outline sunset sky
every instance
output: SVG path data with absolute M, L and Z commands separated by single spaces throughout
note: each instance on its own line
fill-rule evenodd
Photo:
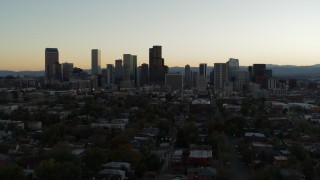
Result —
M 108 64 L 114 64 L 114 59 L 121 59 L 124 53 L 136 54 L 138 58 L 138 65 L 148 62 L 148 49 L 154 45 L 162 45 L 164 61 L 169 66 L 183 66 L 187 64 L 197 66 L 201 63 L 206 63 L 211 67 L 216 62 L 225 62 L 230 58 L 238 58 L 243 66 L 250 65 L 254 63 L 261 63 L 285 65 L 307 65 L 320 64 L 320 0 L 180 0 L 83 0 L 0 0 L 0 70 L 44 70 L 44 48 L 58 48 L 60 55 L 60 63 L 71 62 L 77 67 L 87 69 L 91 68 L 91 49 L 100 49 L 102 58 L 101 63 L 103 68 Z

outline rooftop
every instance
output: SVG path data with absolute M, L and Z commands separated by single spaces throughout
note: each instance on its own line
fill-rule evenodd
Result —
M 58 49 L 56 48 L 46 48 L 45 51 L 48 52 L 58 52 Z
M 194 150 L 190 151 L 190 156 L 188 157 L 193 158 L 210 158 L 214 157 L 212 155 L 212 151 L 206 150 Z

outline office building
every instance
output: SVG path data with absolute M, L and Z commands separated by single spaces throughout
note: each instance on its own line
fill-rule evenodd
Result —
M 202 76 L 198 75 L 197 78 L 196 82 L 197 86 L 196 87 L 199 92 L 203 92 L 206 91 L 207 85 L 207 80 L 205 76 L 201 75 Z
M 122 81 L 123 75 L 123 68 L 122 59 L 117 59 L 119 60 L 115 60 L 115 83 L 118 84 L 119 84 L 120 81 Z
M 165 78 L 165 74 L 169 73 L 168 72 L 168 67 L 164 65 L 164 60 L 162 57 L 162 47 L 160 46 L 153 46 L 153 47 L 149 49 L 149 79 L 150 83 L 163 84 L 164 84 Z
M 249 72 L 245 71 L 237 71 L 236 80 L 238 82 L 245 83 L 249 83 Z
M 98 49 L 92 49 L 91 52 L 91 73 L 94 74 L 100 74 L 101 72 L 101 51 Z
M 130 74 L 130 79 L 134 81 L 134 85 L 136 86 L 138 85 L 137 70 L 137 55 L 132 55 L 132 70 Z
M 269 91 L 270 89 L 274 89 L 278 88 L 278 79 L 276 77 L 272 77 L 268 79 L 268 87 Z
M 192 75 L 192 79 L 191 77 L 192 81 L 192 87 L 195 87 L 196 89 L 197 85 L 198 72 L 193 72 L 191 73 Z
M 264 71 L 266 68 L 266 64 L 253 64 L 252 71 L 253 75 L 253 79 L 255 83 L 256 81 L 256 79 L 263 76 L 264 72 Z
M 133 81 L 133 84 L 136 85 L 137 85 L 137 56 L 135 55 L 128 54 L 124 54 L 123 57 L 123 80 L 126 81 Z
M 185 68 L 185 78 L 183 79 L 185 79 L 184 83 L 186 88 L 190 88 L 192 84 L 191 83 L 191 70 L 190 65 L 186 65 Z
M 106 81 L 107 85 L 110 85 L 114 84 L 114 78 L 115 80 L 114 73 L 114 65 L 112 64 L 107 64 L 106 75 Z
M 181 74 L 166 74 L 165 77 L 165 86 L 171 89 L 172 90 L 183 90 L 183 75 Z
M 225 63 L 214 63 L 214 85 L 215 89 L 223 89 L 224 87 L 224 86 L 228 80 L 228 71 L 227 64 Z
M 142 86 L 149 83 L 149 68 L 148 64 L 144 63 L 141 65 L 140 72 L 140 79 L 139 77 L 140 81 L 140 85 L 142 85 Z
M 210 80 L 209 81 L 211 82 L 209 82 L 212 87 L 214 84 L 214 69 L 212 69 L 212 71 L 210 73 Z
M 248 66 L 249 80 L 250 82 L 254 82 L 253 75 L 253 67 L 252 66 Z
M 56 80 L 61 80 L 61 66 L 59 63 L 59 53 L 57 48 L 46 48 L 45 51 L 45 79 L 49 81 Z
M 207 77 L 207 64 L 206 63 L 202 63 L 200 64 L 199 65 L 199 76 L 202 76 Z
M 70 79 L 70 77 L 73 71 L 73 63 L 69 63 L 65 62 L 66 63 L 62 63 L 62 77 L 63 81 L 69 81 Z
M 253 64 L 253 78 L 255 83 L 260 85 L 261 89 L 267 89 L 268 87 L 268 79 L 272 77 L 272 70 L 268 69 L 266 69 L 266 64 Z
M 230 81 L 234 82 L 236 79 L 237 72 L 239 69 L 239 61 L 238 59 L 230 58 L 228 62 L 227 61 L 228 73 L 228 77 L 229 81 Z

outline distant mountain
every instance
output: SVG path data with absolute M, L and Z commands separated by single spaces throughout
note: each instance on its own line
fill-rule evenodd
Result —
M 35 77 L 40 76 L 44 76 L 45 73 L 44 70 L 38 71 L 12 71 L 4 70 L 0 70 L 0 77 L 3 76 L 31 76 Z M 89 73 L 92 71 L 90 70 L 84 70 L 85 72 Z
M 44 71 L 12 71 L 4 70 L 0 70 L 0 76 L 44 76 Z
M 268 69 L 272 69 L 274 75 L 277 76 L 312 76 L 312 77 L 316 76 L 320 76 L 320 65 L 318 64 L 310 66 L 301 66 L 283 65 L 282 66 L 278 65 L 268 64 L 267 67 Z
M 275 76 L 286 76 L 313 77 L 320 76 L 320 64 L 318 64 L 310 66 L 303 66 L 285 65 L 281 65 L 267 64 L 267 69 L 272 69 L 274 77 Z M 44 76 L 44 71 L 16 71 L 0 70 L 0 76 Z M 180 72 L 184 74 L 184 67 L 170 67 L 169 70 L 170 73 L 175 73 Z M 208 66 L 207 69 L 207 74 L 209 75 L 213 68 L 212 66 Z M 198 72 L 199 67 L 191 67 L 192 72 Z M 240 70 L 247 70 L 247 66 L 240 66 Z M 89 73 L 90 73 L 90 70 L 84 70 Z
M 311 66 L 304 66 L 284 65 L 279 65 L 267 64 L 267 69 L 272 69 L 274 77 L 275 76 L 296 76 L 311 77 L 320 76 L 320 64 L 313 65 Z M 169 69 L 170 73 L 175 73 L 180 72 L 184 74 L 184 67 L 172 67 Z M 207 69 L 207 74 L 209 75 L 213 68 L 212 66 L 208 66 Z M 191 70 L 194 72 L 198 72 L 199 67 L 191 67 Z M 240 70 L 247 70 L 247 66 L 240 66 Z

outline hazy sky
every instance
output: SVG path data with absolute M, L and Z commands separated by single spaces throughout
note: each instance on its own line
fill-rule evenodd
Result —
M 44 52 L 46 47 L 59 48 L 60 62 L 72 62 L 75 66 L 87 69 L 91 67 L 91 49 L 96 48 L 101 49 L 102 57 L 102 68 L 108 63 L 114 64 L 114 60 L 121 58 L 124 53 L 138 54 L 138 65 L 148 61 L 148 49 L 154 45 L 162 45 L 165 63 L 170 66 L 183 66 L 187 64 L 197 66 L 201 63 L 207 63 L 210 67 L 215 62 L 225 62 L 231 57 L 240 59 L 240 65 L 249 65 L 256 63 L 304 65 L 320 64 L 320 0 L 181 0 L 42 0 L 0 0 L 0 70 L 44 70 Z

